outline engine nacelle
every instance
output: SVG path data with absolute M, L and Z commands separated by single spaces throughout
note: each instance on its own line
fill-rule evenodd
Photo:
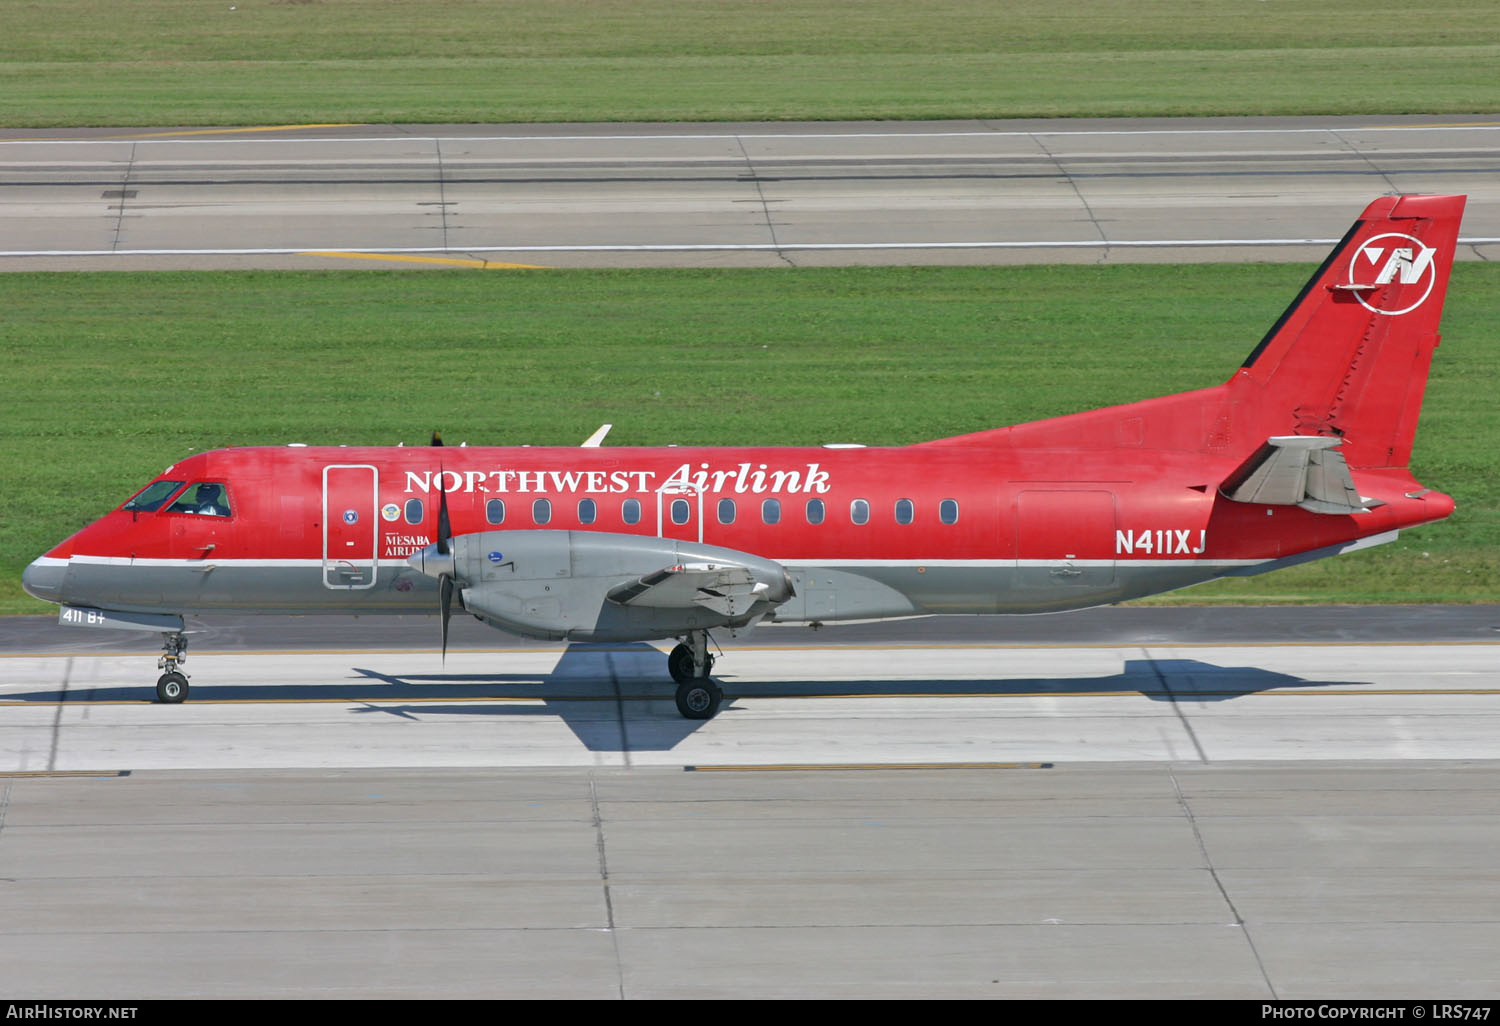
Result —
M 517 634 L 553 640 L 638 640 L 674 637 L 694 629 L 748 626 L 794 595 L 790 577 L 779 563 L 746 553 L 689 541 L 603 532 L 531 530 L 495 530 L 451 538 L 449 555 L 440 555 L 432 544 L 408 560 L 415 569 L 434 577 L 447 573 L 455 579 L 464 608 L 489 624 Z

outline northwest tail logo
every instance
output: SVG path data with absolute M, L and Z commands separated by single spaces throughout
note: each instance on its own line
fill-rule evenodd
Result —
M 1349 265 L 1348 276 L 1349 286 L 1356 286 L 1355 294 L 1361 304 L 1373 312 L 1393 316 L 1407 313 L 1419 307 L 1428 297 L 1436 281 L 1435 250 L 1409 235 L 1394 233 L 1386 233 L 1371 238 L 1359 247 Z M 1416 294 L 1406 289 L 1393 290 L 1385 287 L 1397 282 L 1404 286 L 1417 285 L 1421 290 Z

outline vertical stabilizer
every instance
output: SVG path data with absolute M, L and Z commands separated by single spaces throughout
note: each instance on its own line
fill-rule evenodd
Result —
M 1373 201 L 1227 385 L 1236 403 L 1246 414 L 1238 426 L 1250 439 L 1284 435 L 1323 436 L 1341 439 L 1340 451 L 1351 468 L 1407 467 L 1454 255 L 1465 196 L 1399 196 Z

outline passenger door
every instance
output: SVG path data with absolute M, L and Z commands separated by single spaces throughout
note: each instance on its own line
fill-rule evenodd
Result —
M 378 471 L 373 465 L 327 465 L 323 472 L 323 583 L 328 589 L 351 590 L 373 588 L 376 582 L 378 543 Z

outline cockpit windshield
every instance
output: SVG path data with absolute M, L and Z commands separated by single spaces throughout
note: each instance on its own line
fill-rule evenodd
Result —
M 220 482 L 199 482 L 194 486 L 184 491 L 181 497 L 168 508 L 167 513 L 192 513 L 202 515 L 228 517 L 231 513 L 225 486 Z
M 153 482 L 125 503 L 120 509 L 137 512 L 153 512 L 159 509 L 185 482 L 163 480 Z

